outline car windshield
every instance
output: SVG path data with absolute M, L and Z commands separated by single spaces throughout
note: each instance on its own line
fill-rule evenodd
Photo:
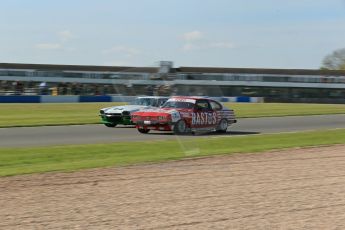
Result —
M 194 104 L 189 102 L 173 101 L 168 101 L 161 107 L 164 108 L 194 108 Z
M 156 106 L 157 102 L 157 100 L 153 98 L 137 98 L 130 104 L 137 105 L 152 106 Z

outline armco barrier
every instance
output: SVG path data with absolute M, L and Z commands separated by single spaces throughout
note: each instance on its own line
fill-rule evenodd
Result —
M 212 98 L 221 102 L 232 102 L 249 103 L 262 103 L 264 102 L 264 98 L 262 97 L 252 97 L 242 96 L 240 97 L 212 97 Z
M 0 96 L 0 103 L 67 103 L 90 102 L 129 102 L 134 100 L 137 96 L 112 96 L 108 95 L 98 96 L 53 96 L 49 95 L 35 96 L 14 96 Z M 240 96 L 242 97 L 209 97 L 216 100 L 223 102 L 232 102 L 259 103 L 264 102 L 264 98 L 260 97 L 246 97 Z

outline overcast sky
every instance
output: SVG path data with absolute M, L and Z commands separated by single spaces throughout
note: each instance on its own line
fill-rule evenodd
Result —
M 324 56 L 339 48 L 345 48 L 345 0 L 198 0 L 55 0 L 0 0 L 0 63 L 37 63 L 60 64 L 103 65 L 153 66 L 160 60 L 173 61 L 175 66 L 245 67 L 260 68 L 299 68 L 312 69 L 319 68 Z

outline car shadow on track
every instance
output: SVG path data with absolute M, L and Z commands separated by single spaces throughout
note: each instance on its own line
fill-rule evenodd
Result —
M 207 136 L 205 135 L 214 136 L 225 136 L 242 135 L 249 135 L 260 134 L 260 132 L 244 131 L 229 131 L 225 133 L 209 132 L 211 133 L 197 133 L 194 135 L 203 136 Z
M 260 132 L 244 131 L 229 131 L 225 133 L 209 132 L 198 132 L 194 134 L 190 133 L 177 135 L 175 136 L 226 136 L 243 135 L 249 135 L 260 134 Z M 175 135 L 174 133 L 170 132 L 150 132 L 145 135 Z
M 136 127 L 133 125 L 118 125 L 115 127 L 114 128 L 120 129 L 118 128 L 122 129 L 120 128 L 125 129 L 131 128 L 132 129 Z

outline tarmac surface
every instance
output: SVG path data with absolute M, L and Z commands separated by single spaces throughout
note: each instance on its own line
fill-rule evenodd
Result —
M 152 131 L 147 134 L 141 134 L 132 126 L 121 126 L 114 128 L 108 128 L 101 124 L 97 125 L 83 125 L 61 126 L 28 127 L 14 128 L 0 128 L 0 147 L 13 147 L 36 146 L 62 145 L 71 144 L 81 144 L 106 143 L 128 141 L 138 141 L 164 139 L 176 139 L 176 136 L 171 133 Z M 236 135 L 246 135 L 262 133 L 273 133 L 315 130 L 345 128 L 345 115 L 321 115 L 319 116 L 300 116 L 282 117 L 260 118 L 253 118 L 239 119 L 237 123 L 229 127 L 228 132 L 222 135 L 230 137 Z M 203 134 L 180 136 L 178 138 L 207 138 L 211 135 L 220 135 L 216 134 Z

